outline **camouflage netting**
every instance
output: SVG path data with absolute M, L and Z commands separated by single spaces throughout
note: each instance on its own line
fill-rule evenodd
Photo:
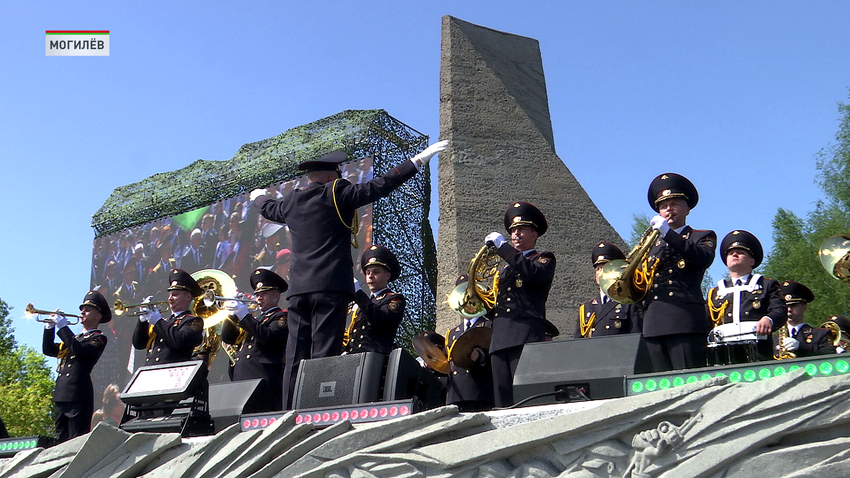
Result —
M 429 138 L 393 118 L 383 110 L 347 110 L 311 123 L 293 128 L 275 137 L 242 146 L 232 159 L 221 161 L 198 160 L 179 170 L 156 174 L 140 182 L 116 188 L 104 204 L 93 216 L 92 224 L 96 237 L 107 235 L 138 225 L 187 212 L 262 187 L 292 179 L 303 174 L 297 167 L 297 163 L 319 157 L 330 151 L 342 150 L 353 160 L 373 155 L 375 176 L 379 175 L 424 149 Z M 395 252 L 403 266 L 403 275 L 392 284 L 396 290 L 406 295 L 408 303 L 399 339 L 409 349 L 409 338 L 420 330 L 433 329 L 435 318 L 436 250 L 429 222 L 430 180 L 427 170 L 417 175 L 388 197 L 373 204 L 373 242 L 386 246 Z

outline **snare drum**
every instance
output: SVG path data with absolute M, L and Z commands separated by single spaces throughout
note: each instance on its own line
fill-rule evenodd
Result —
M 759 357 L 757 348 L 758 340 L 746 340 L 742 341 L 725 343 L 709 343 L 706 356 L 708 366 L 728 365 L 749 363 L 758 361 Z
M 759 361 L 759 357 L 757 348 L 758 340 L 766 336 L 757 336 L 756 329 L 757 321 L 746 321 L 737 323 L 723 324 L 712 329 L 708 336 L 707 363 L 710 366 L 741 364 Z

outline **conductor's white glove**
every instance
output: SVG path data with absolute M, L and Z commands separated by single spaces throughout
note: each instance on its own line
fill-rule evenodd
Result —
M 435 155 L 445 150 L 449 144 L 449 140 L 443 140 L 429 146 L 424 150 L 416 155 L 411 159 L 417 166 L 418 169 L 427 165 L 431 158 Z
M 661 236 L 665 236 L 670 229 L 669 223 L 668 223 L 667 219 L 660 215 L 655 215 L 650 221 L 650 226 L 654 229 L 658 230 Z
M 794 351 L 798 350 L 800 343 L 796 338 L 788 337 L 782 340 L 782 346 L 785 351 Z
M 232 300 L 224 301 L 223 307 L 228 310 L 231 314 L 236 316 L 240 320 L 244 319 L 249 313 L 249 309 L 245 303 L 241 301 Z
M 486 236 L 485 240 L 485 244 L 492 245 L 497 248 L 498 248 L 506 242 L 502 234 L 497 232 L 492 232 Z
M 68 326 L 68 322 L 67 318 L 63 315 L 52 314 L 51 318 L 55 323 L 57 329 L 61 329 L 62 328 Z
M 265 196 L 267 193 L 265 189 L 255 189 L 249 194 L 249 198 L 252 202 L 256 200 L 257 198 L 261 196 Z
M 354 287 L 354 291 L 356 294 L 356 292 L 361 290 L 361 287 L 358 279 L 355 277 L 353 281 Z

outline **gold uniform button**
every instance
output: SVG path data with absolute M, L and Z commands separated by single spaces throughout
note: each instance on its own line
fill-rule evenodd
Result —
M 672 285 L 673 283 L 673 281 L 672 280 L 668 280 L 668 285 Z
M 154 359 L 156 360 L 154 361 L 158 361 L 157 362 L 161 359 L 158 357 Z
M 507 313 L 510 313 L 511 311 L 510 307 L 509 309 L 508 307 L 506 310 Z
M 251 355 L 249 354 L 247 354 L 245 358 L 248 359 L 250 359 Z
M 511 300 L 510 296 L 509 298 L 508 296 L 506 299 L 507 302 L 510 302 Z
M 671 290 L 668 294 L 668 295 L 672 297 L 674 294 Z

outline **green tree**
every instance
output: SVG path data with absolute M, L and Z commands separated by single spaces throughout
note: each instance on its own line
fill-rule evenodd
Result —
M 850 163 L 850 105 L 841 103 L 838 107 L 841 121 L 834 142 L 816 154 L 817 182 L 824 193 L 825 198 L 818 201 L 814 210 L 805 218 L 800 218 L 790 211 L 780 208 L 775 216 L 772 224 L 775 244 L 765 263 L 763 274 L 781 281 L 792 280 L 805 284 L 814 292 L 816 300 L 810 304 L 806 316 L 806 321 L 813 325 L 820 325 L 832 315 L 850 315 L 850 286 L 835 279 L 821 266 L 818 252 L 824 240 L 833 235 L 850 235 Z
M 44 356 L 30 347 L 18 345 L 15 341 L 9 315 L 10 309 L 6 303 L 0 299 L 0 394 L 3 398 L 0 402 L 0 414 L 5 424 L 10 436 L 53 435 L 52 406 L 52 397 L 54 382 Z

